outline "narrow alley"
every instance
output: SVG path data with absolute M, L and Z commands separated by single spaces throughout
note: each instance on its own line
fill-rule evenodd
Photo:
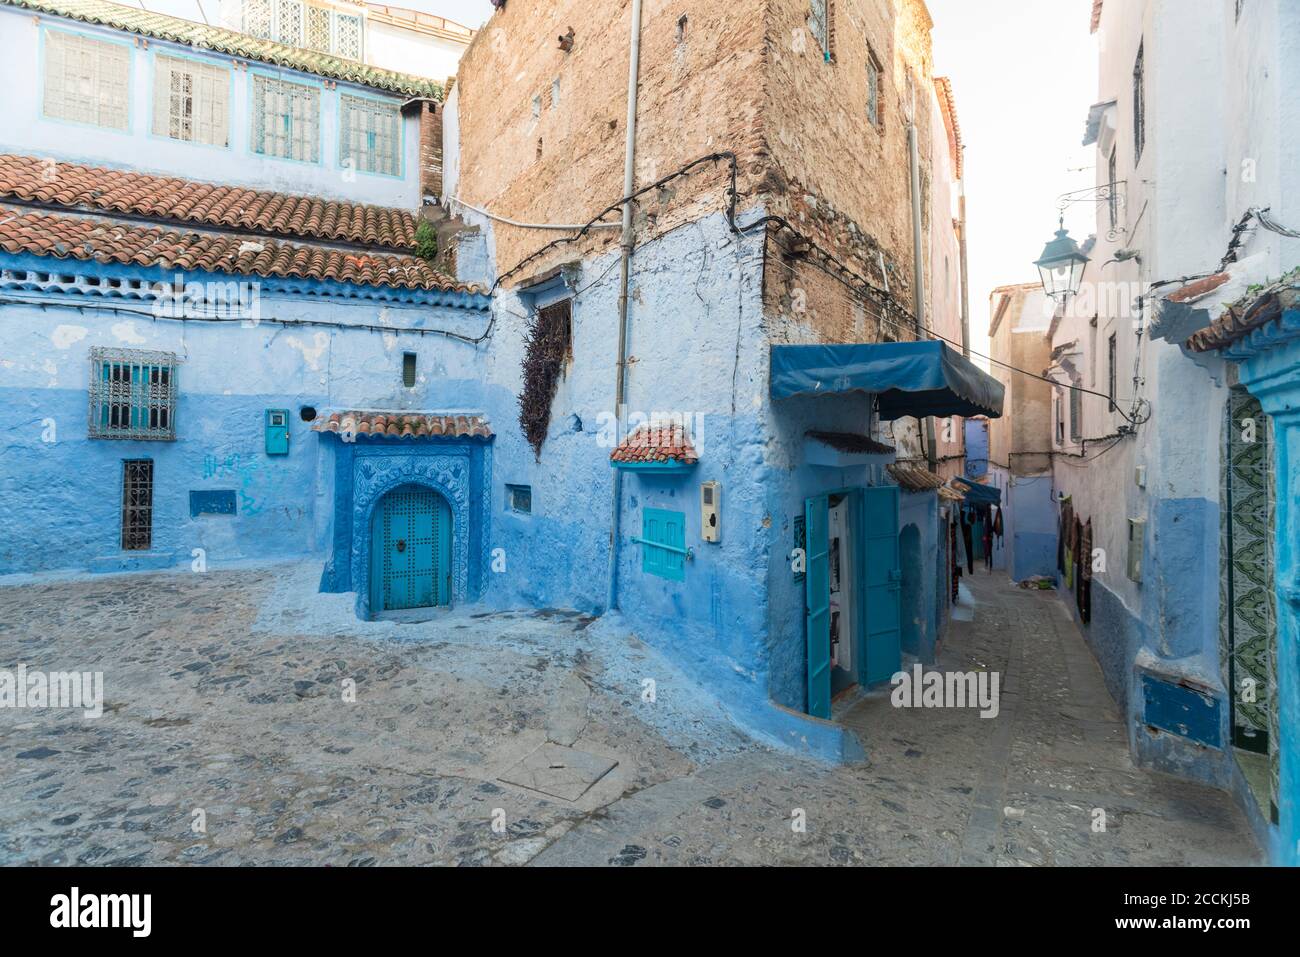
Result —
M 1053 594 L 1017 589 L 999 575 L 968 578 L 976 605 L 974 622 L 955 622 L 940 667 L 999 671 L 1003 679 L 1000 714 L 985 720 L 974 710 L 893 708 L 887 690 L 871 692 L 843 717 L 867 744 L 870 764 L 837 768 L 765 746 L 740 733 L 709 694 L 653 650 L 602 621 L 566 612 L 445 612 L 423 622 L 351 622 L 315 604 L 309 565 L 288 565 L 250 571 L 48 582 L 0 588 L 0 643 L 20 651 L 30 670 L 66 663 L 104 672 L 104 715 L 96 719 L 65 711 L 0 711 L 0 764 L 13 769 L 0 796 L 0 864 L 553 864 L 557 865 L 784 864 L 1200 865 L 1256 863 L 1260 858 L 1240 813 L 1224 793 L 1133 768 L 1119 719 L 1081 637 Z M 572 791 L 517 772 L 533 753 L 564 755 L 579 779 Z M 659 686 L 655 703 L 642 700 L 642 681 L 650 675 Z M 1093 830 L 1097 808 L 1105 812 L 1105 832 Z M 355 702 L 340 692 L 355 681 Z

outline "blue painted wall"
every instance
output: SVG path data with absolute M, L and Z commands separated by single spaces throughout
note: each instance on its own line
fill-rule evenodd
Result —
M 1026 477 L 1013 477 L 1006 491 L 1007 510 L 1004 519 L 1004 539 L 1007 543 L 1008 563 L 1013 581 L 1021 581 L 1036 575 L 1054 576 L 1056 572 L 1057 527 L 1059 510 L 1054 497 L 1053 482 L 1051 475 Z

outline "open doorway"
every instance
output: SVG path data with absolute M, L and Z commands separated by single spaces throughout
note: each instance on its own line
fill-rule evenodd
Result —
M 857 684 L 865 686 L 888 680 L 901 666 L 900 638 L 899 489 L 895 486 L 852 489 L 816 496 L 805 501 L 806 568 L 805 581 L 805 632 L 807 655 L 807 714 L 829 719 L 833 696 Z

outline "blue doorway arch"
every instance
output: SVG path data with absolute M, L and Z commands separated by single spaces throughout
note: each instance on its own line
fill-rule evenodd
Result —
M 452 545 L 454 534 L 452 511 L 445 498 L 429 486 L 406 484 L 393 489 L 384 495 L 375 508 L 371 523 L 370 608 L 372 617 L 387 611 L 450 605 L 452 598 Z

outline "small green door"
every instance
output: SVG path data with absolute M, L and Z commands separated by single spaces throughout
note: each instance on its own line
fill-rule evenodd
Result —
M 371 614 L 393 610 L 448 605 L 451 599 L 451 556 L 452 520 L 447 502 L 434 491 L 420 486 L 410 485 L 400 487 L 387 494 L 376 510 L 372 529 Z
M 806 572 L 805 577 L 807 672 L 807 714 L 828 720 L 831 716 L 831 678 L 829 524 L 829 496 L 823 495 L 805 500 Z

